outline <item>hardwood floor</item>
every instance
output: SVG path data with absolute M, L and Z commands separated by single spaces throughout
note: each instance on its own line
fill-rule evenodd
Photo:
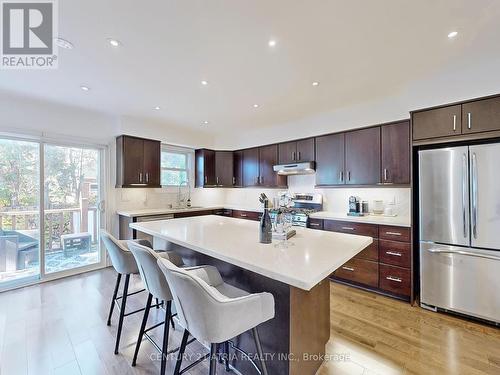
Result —
M 468 321 L 449 315 L 427 311 L 419 307 L 378 295 L 335 283 L 331 283 L 331 335 L 327 351 L 332 357 L 336 355 L 341 359 L 326 362 L 317 375 L 338 374 L 372 375 L 409 374 L 478 374 L 500 374 L 500 329 Z
M 0 294 L 0 375 L 35 374 L 67 375 L 158 374 L 160 362 L 156 357 L 156 352 L 148 341 L 144 341 L 135 369 L 130 366 L 137 334 L 140 325 L 141 313 L 125 319 L 120 355 L 113 355 L 114 340 L 118 315 L 116 310 L 111 327 L 106 326 L 106 317 L 116 275 L 112 269 L 101 270 Z M 319 371 L 318 375 L 337 374 L 389 375 L 397 374 L 500 374 L 500 330 L 442 314 L 437 314 L 397 301 L 331 282 L 331 337 L 327 349 L 329 359 Z M 129 309 L 142 307 L 147 295 L 143 292 L 129 299 Z M 188 346 L 188 353 L 195 355 L 207 352 L 199 343 Z M 163 310 L 151 309 L 150 324 L 163 319 Z M 195 375 L 208 373 L 207 361 L 188 373 Z M 171 337 L 172 345 L 177 346 L 182 335 L 179 328 Z M 140 280 L 136 276 L 131 284 L 132 291 L 141 288 Z M 168 361 L 167 373 L 173 373 L 172 361 Z M 155 330 L 157 341 L 161 340 L 161 328 Z M 225 372 L 218 368 L 219 375 Z

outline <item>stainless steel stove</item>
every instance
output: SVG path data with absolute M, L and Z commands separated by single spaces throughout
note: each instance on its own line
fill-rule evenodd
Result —
M 313 193 L 294 193 L 291 200 L 293 206 L 286 208 L 282 208 L 280 209 L 291 213 L 292 217 L 292 226 L 308 227 L 308 223 L 309 215 L 315 212 L 321 211 L 323 206 L 322 203 L 322 195 Z

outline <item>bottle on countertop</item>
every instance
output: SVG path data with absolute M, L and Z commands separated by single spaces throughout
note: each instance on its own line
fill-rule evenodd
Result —
M 263 193 L 260 200 L 264 205 L 264 211 L 260 221 L 259 232 L 259 239 L 260 243 L 267 244 L 272 243 L 272 224 L 271 219 L 269 213 L 269 200 Z

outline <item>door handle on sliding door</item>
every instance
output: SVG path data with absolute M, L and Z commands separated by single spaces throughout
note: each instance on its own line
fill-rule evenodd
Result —
M 467 207 L 465 206 L 468 206 L 467 201 L 468 171 L 467 154 L 463 154 L 462 177 L 462 210 L 463 228 L 463 232 L 464 238 L 467 238 L 468 234 L 467 225 Z
M 475 152 L 472 155 L 472 168 L 471 172 L 472 176 L 472 229 L 474 238 L 477 238 L 477 230 L 478 206 L 477 208 L 478 202 L 478 192 L 477 169 L 477 158 Z

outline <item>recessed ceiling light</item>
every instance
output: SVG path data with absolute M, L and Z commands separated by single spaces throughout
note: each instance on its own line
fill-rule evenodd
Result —
M 208 125 L 209 123 L 209 121 L 204 121 L 203 124 Z
M 312 86 L 318 86 L 319 84 L 319 82 L 315 81 L 313 83 L 312 81 Z
M 258 108 L 259 106 L 259 104 L 254 104 L 253 106 L 254 108 Z
M 90 88 L 88 86 L 82 85 L 80 86 L 81 90 L 86 92 L 90 90 Z
M 204 80 L 203 81 L 202 79 L 201 84 L 205 86 L 208 85 L 208 81 Z
M 270 40 L 269 40 L 268 44 L 271 48 L 272 47 L 276 46 L 277 43 L 276 40 L 272 39 Z
M 73 49 L 74 47 L 74 45 L 69 41 L 65 39 L 61 38 L 54 38 L 54 41 L 57 46 L 62 48 L 65 49 Z
M 120 47 L 122 44 L 119 40 L 111 38 L 108 38 L 107 40 L 109 44 L 113 47 Z
M 448 38 L 452 39 L 456 37 L 458 34 L 458 32 L 457 31 L 453 31 L 448 34 Z
M 159 110 L 162 108 L 160 106 L 156 106 L 155 108 L 154 106 L 154 110 Z

